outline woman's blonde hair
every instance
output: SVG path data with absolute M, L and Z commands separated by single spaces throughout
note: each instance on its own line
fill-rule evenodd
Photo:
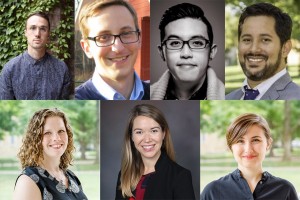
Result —
M 124 141 L 123 148 L 123 152 L 121 166 L 120 188 L 122 192 L 123 197 L 129 197 L 133 196 L 132 192 L 136 187 L 139 181 L 143 174 L 144 170 L 144 165 L 140 154 L 137 149 L 136 149 L 132 140 L 132 130 L 134 121 L 136 117 L 141 116 L 145 116 L 150 118 L 157 122 L 160 126 L 162 130 L 165 134 L 165 137 L 161 149 L 163 151 L 165 151 L 169 158 L 174 161 L 175 159 L 175 155 L 172 141 L 168 124 L 162 112 L 153 105 L 145 104 L 137 105 L 131 110 L 126 128 Z
M 269 126 L 267 122 L 263 117 L 256 114 L 251 113 L 247 113 L 239 116 L 230 124 L 227 130 L 226 135 L 227 144 L 230 150 L 232 150 L 232 145 L 236 143 L 239 139 L 245 135 L 248 129 L 254 125 L 259 126 L 263 130 L 268 143 L 272 143 L 272 140 Z
M 68 137 L 68 144 L 66 149 L 64 153 L 60 159 L 60 163 L 59 167 L 64 170 L 70 165 L 73 159 L 73 155 L 72 154 L 74 150 L 73 135 L 71 128 L 66 117 L 64 113 L 56 108 L 52 109 L 43 109 L 36 112 L 30 120 L 24 137 L 22 145 L 19 151 L 18 156 L 20 160 L 22 168 L 33 166 L 38 166 L 43 158 L 43 149 L 42 145 L 43 135 L 43 130 L 45 123 L 46 119 L 49 117 L 57 116 L 62 118 L 64 122 Z

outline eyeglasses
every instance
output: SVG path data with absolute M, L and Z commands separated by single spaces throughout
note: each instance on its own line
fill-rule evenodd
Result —
M 163 42 L 162 45 L 166 45 L 166 48 L 170 50 L 181 50 L 183 48 L 184 44 L 186 44 L 188 45 L 190 49 L 202 49 L 206 48 L 209 43 L 210 43 L 209 40 L 202 38 L 198 38 L 196 39 L 191 39 L 187 41 L 185 41 L 178 39 L 168 39 Z
M 132 31 L 124 32 L 118 35 L 108 34 L 101 35 L 94 37 L 87 37 L 87 39 L 92 40 L 95 42 L 98 47 L 104 47 L 109 46 L 114 44 L 117 37 L 119 37 L 120 41 L 124 44 L 128 44 L 137 42 L 139 39 L 140 31 L 138 30 L 136 31 Z

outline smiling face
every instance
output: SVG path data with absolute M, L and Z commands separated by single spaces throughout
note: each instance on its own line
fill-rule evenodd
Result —
M 101 76 L 105 80 L 111 80 L 116 81 L 133 76 L 134 71 L 134 67 L 140 46 L 140 40 L 134 43 L 127 44 L 123 44 L 120 40 L 120 38 L 116 38 L 115 42 L 113 45 L 105 47 L 97 47 L 94 41 L 85 39 L 81 40 L 81 45 L 87 56 L 94 59 L 97 69 Z M 89 30 L 88 37 L 93 37 L 105 34 L 109 34 L 118 35 L 130 31 L 136 31 L 133 17 L 127 8 L 123 6 L 118 6 L 114 5 L 100 10 L 98 15 L 88 18 L 87 22 L 88 22 L 87 26 Z
M 163 141 L 165 134 L 162 130 L 160 126 L 156 121 L 151 118 L 144 116 L 139 116 L 134 119 L 133 126 L 132 139 L 134 143 L 135 147 L 140 153 L 143 160 L 148 159 L 155 161 L 157 161 L 161 153 L 161 149 L 163 142 Z
M 34 50 L 41 49 L 45 49 L 48 42 L 49 34 L 50 36 L 49 29 L 50 28 L 47 20 L 42 17 L 34 15 L 27 20 L 26 26 L 25 35 L 26 36 L 29 50 L 32 49 L 36 49 Z
M 45 123 L 43 129 L 43 141 L 42 139 L 43 153 L 44 159 L 50 158 L 54 158 L 56 159 L 61 157 L 65 151 L 67 147 L 68 143 L 68 137 L 64 122 L 62 118 L 57 116 L 49 116 L 51 117 L 46 118 Z
M 233 153 L 234 157 L 238 164 L 238 167 L 241 171 L 246 168 L 251 169 L 261 169 L 262 167 L 262 163 L 265 157 L 267 151 L 270 147 L 271 143 L 271 139 L 269 142 L 267 139 L 263 130 L 260 126 L 254 125 L 253 125 L 249 127 L 244 136 L 240 137 L 232 146 L 231 149 Z
M 265 16 L 253 16 L 246 18 L 242 27 L 241 35 L 239 39 L 238 51 L 238 55 L 241 66 L 247 78 L 253 81 L 261 82 L 269 78 L 275 74 L 283 69 L 286 65 L 285 60 L 290 50 L 290 41 L 289 41 L 281 46 L 280 39 L 276 33 L 275 28 L 275 21 L 273 17 Z
M 188 83 L 190 82 L 195 83 L 199 83 L 205 76 L 210 57 L 213 58 L 216 52 L 216 46 L 214 45 L 212 46 L 212 50 L 210 50 L 210 45 L 208 45 L 203 49 L 193 49 L 192 51 L 186 43 L 181 50 L 168 50 L 164 44 L 160 50 L 161 56 L 166 60 L 168 68 L 172 74 L 175 81 Z M 200 20 L 191 18 L 183 18 L 170 22 L 165 28 L 165 38 L 162 40 L 164 41 L 168 39 L 179 39 L 185 41 L 192 39 L 204 39 L 208 40 L 208 36 L 207 29 L 206 25 Z

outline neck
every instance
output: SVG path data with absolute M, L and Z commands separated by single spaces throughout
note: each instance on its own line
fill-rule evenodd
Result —
M 247 182 L 249 186 L 252 194 L 258 182 L 261 180 L 263 171 L 261 167 L 257 169 L 253 169 L 238 167 L 241 172 L 241 173 L 243 177 Z
M 102 79 L 115 90 L 124 96 L 127 100 L 129 99 L 134 86 L 134 71 L 133 71 L 130 76 L 120 79 L 111 79 L 104 77 L 101 76 Z
M 45 48 L 41 49 L 34 49 L 30 47 L 28 47 L 28 54 L 33 58 L 36 60 L 38 60 L 42 58 L 46 53 L 46 49 Z
M 146 158 L 142 157 L 143 162 L 144 166 L 144 175 L 147 174 L 148 174 L 155 171 L 155 165 L 161 154 L 161 152 L 159 152 L 155 157 L 151 158 Z
M 179 82 L 174 80 L 174 84 L 175 86 L 174 91 L 176 95 L 177 98 L 181 100 L 186 100 L 190 99 L 193 94 L 201 88 L 205 80 L 206 76 L 206 73 L 205 76 L 200 79 L 200 80 L 195 83 L 197 84 L 193 83 Z

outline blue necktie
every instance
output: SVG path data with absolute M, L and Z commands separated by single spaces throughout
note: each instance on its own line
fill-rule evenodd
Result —
M 259 95 L 259 91 L 258 90 L 248 89 L 249 88 L 245 85 L 244 87 L 245 91 L 244 100 L 253 100 Z

